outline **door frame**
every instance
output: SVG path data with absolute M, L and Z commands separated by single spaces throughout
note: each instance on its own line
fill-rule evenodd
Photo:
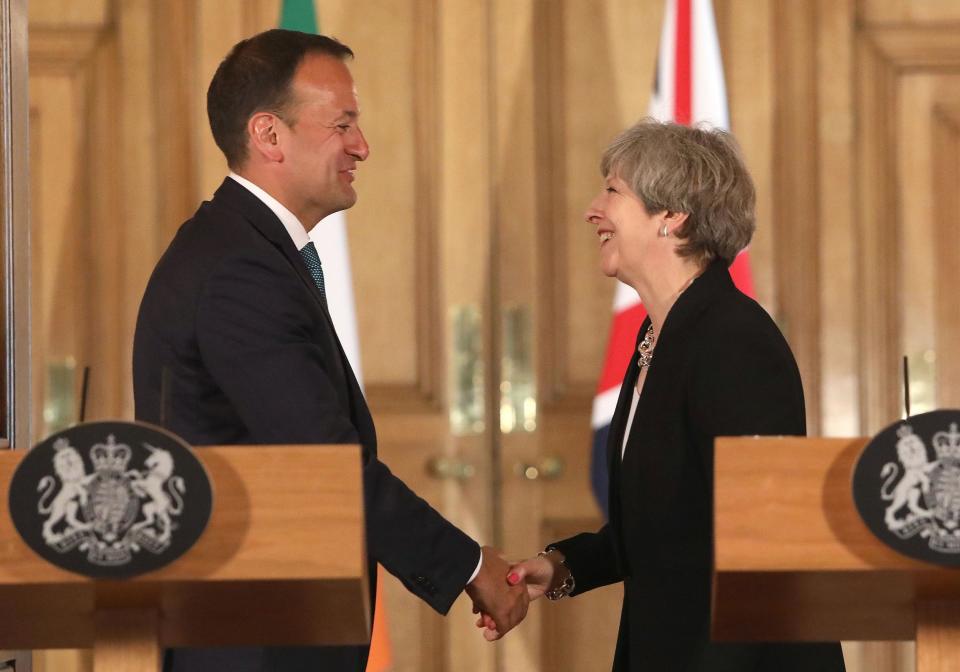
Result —
M 0 395 L 1 432 L 11 448 L 28 448 L 32 439 L 29 402 L 30 397 L 30 290 L 29 163 L 29 108 L 28 87 L 27 0 L 0 0 L 0 234 L 2 238 L 0 260 L 3 281 L 2 292 L 3 307 L 2 316 L 4 354 Z

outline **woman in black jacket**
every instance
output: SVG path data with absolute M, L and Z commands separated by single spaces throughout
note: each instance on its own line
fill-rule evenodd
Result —
M 549 545 L 546 553 L 515 566 L 510 582 L 526 579 L 531 598 L 570 596 L 623 580 L 624 601 L 614 665 L 615 672 L 707 671 L 712 672 L 832 672 L 845 669 L 839 644 L 730 644 L 709 641 L 712 541 L 713 443 L 716 436 L 805 434 L 804 398 L 799 373 L 789 346 L 767 312 L 735 287 L 726 269 L 748 244 L 754 230 L 755 190 L 732 137 L 721 131 L 644 121 L 624 131 L 606 150 L 600 164 L 605 183 L 585 215 L 600 239 L 600 265 L 603 272 L 635 288 L 649 313 L 637 336 L 637 349 L 628 367 L 609 435 L 609 523 L 595 533 L 584 533 Z

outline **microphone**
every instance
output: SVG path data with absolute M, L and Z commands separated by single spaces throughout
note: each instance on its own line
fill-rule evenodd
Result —
M 78 418 L 80 423 L 84 422 L 86 411 L 86 405 L 89 387 L 90 367 L 85 365 L 83 372 L 81 390 L 80 405 Z
M 904 402 L 905 420 L 909 421 L 911 413 L 910 402 L 910 394 L 908 357 L 904 354 L 902 362 L 902 369 L 904 392 Z

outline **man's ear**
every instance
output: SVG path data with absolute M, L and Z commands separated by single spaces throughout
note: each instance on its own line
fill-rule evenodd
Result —
M 260 112 L 255 114 L 248 120 L 247 127 L 248 140 L 251 153 L 257 153 L 269 162 L 282 162 L 284 157 L 280 141 L 280 119 L 274 114 L 267 112 Z

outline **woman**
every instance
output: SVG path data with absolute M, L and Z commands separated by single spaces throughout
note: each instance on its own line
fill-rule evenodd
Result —
M 633 287 L 642 299 L 648 314 L 638 333 L 637 348 L 626 372 L 608 443 L 610 522 L 596 533 L 584 533 L 549 545 L 547 553 L 514 566 L 509 582 L 526 579 L 531 598 L 572 596 L 617 581 L 626 584 L 614 671 L 833 671 L 845 669 L 839 644 L 722 644 L 709 641 L 712 510 L 713 438 L 728 435 L 805 435 L 804 399 L 799 372 L 789 347 L 767 312 L 735 288 L 727 269 L 754 233 L 755 189 L 732 138 L 724 132 L 644 121 L 624 131 L 606 150 L 600 163 L 605 185 L 585 214 L 600 239 L 600 265 L 603 272 Z

